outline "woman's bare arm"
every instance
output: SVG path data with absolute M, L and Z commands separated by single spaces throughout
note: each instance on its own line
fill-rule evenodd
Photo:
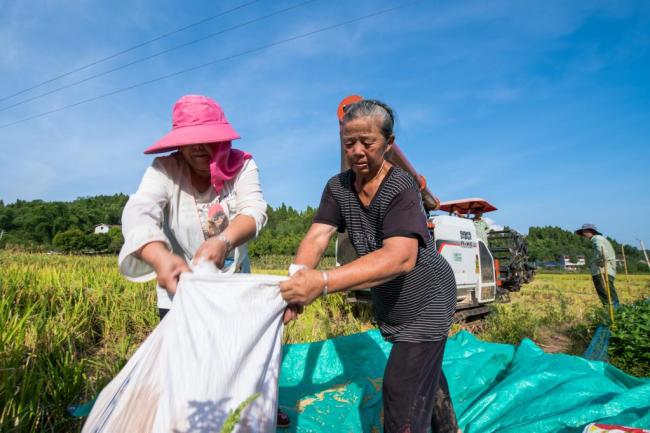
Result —
M 313 223 L 300 244 L 294 260 L 295 264 L 303 265 L 310 269 L 315 269 L 327 248 L 330 240 L 337 228 L 327 224 L 317 223 Z
M 418 240 L 414 238 L 402 237 L 391 237 L 384 241 L 382 248 L 359 258 L 343 266 L 328 271 L 328 291 L 332 292 L 345 290 L 370 288 L 391 280 L 409 272 L 415 267 L 418 253 Z
M 322 293 L 326 283 L 328 288 L 328 293 L 356 289 L 370 288 L 410 272 L 415 267 L 418 253 L 418 239 L 403 237 L 390 237 L 384 241 L 382 248 L 355 260 L 349 264 L 324 272 L 309 269 L 300 271 L 291 279 L 280 284 L 283 297 L 290 303 L 303 304 L 309 304 Z M 306 260 L 300 264 L 313 265 L 312 255 L 306 255 Z

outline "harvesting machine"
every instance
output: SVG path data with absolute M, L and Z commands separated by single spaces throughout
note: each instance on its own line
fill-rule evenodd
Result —
M 498 209 L 482 198 L 472 198 L 441 202 L 433 195 L 427 186 L 426 179 L 415 170 L 398 145 L 394 144 L 388 160 L 411 174 L 419 182 L 424 207 L 428 215 L 428 226 L 438 252 L 446 259 L 453 269 L 457 285 L 457 300 L 456 321 L 467 321 L 484 316 L 490 311 L 487 305 L 501 299 L 508 299 L 508 293 L 520 290 L 522 284 L 532 281 L 536 268 L 528 261 L 527 247 L 523 236 L 514 230 L 506 228 L 488 231 L 488 243 L 478 237 L 476 227 L 470 216 L 478 212 L 485 213 Z M 356 253 L 345 232 L 338 236 L 336 247 L 337 264 L 347 263 L 356 258 Z M 370 301 L 370 290 L 357 290 L 348 293 L 348 301 L 354 303 L 366 303 Z M 344 106 L 362 99 L 356 95 L 345 98 L 339 106 L 338 116 L 341 121 Z M 341 149 L 341 170 L 349 170 Z M 433 213 L 437 211 L 447 212 L 445 214 Z

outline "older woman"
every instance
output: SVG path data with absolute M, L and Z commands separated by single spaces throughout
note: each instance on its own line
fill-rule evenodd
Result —
M 375 314 L 382 336 L 393 344 L 385 371 L 383 388 L 385 432 L 426 432 L 430 426 L 434 432 L 454 432 L 458 430 L 445 378 L 441 367 L 445 344 L 456 303 L 456 285 L 452 269 L 437 252 L 427 228 L 426 219 L 417 182 L 406 172 L 390 163 L 385 157 L 394 142 L 392 110 L 386 104 L 373 100 L 363 100 L 347 107 L 341 126 L 341 140 L 345 157 L 351 169 L 332 177 L 327 183 L 311 227 L 300 245 L 294 263 L 305 268 L 281 285 L 282 296 L 293 305 L 305 305 L 329 293 L 353 289 L 371 288 Z M 332 235 L 346 230 L 359 258 L 343 266 L 322 272 L 315 269 Z
M 258 169 L 251 155 L 231 147 L 231 141 L 240 137 L 228 122 L 220 106 L 207 96 L 187 95 L 178 100 L 173 109 L 173 130 L 144 152 L 148 154 L 176 151 L 170 155 L 156 158 L 146 171 L 137 192 L 130 197 L 123 211 L 122 226 L 125 241 L 119 256 L 119 269 L 126 278 L 133 281 L 147 281 L 157 277 L 158 310 L 161 320 L 172 307 L 172 301 L 180 274 L 191 271 L 187 263 L 204 259 L 214 262 L 223 273 L 249 272 L 246 242 L 256 236 L 266 223 L 266 205 L 260 184 Z M 278 427 L 289 426 L 289 419 L 284 413 L 278 413 Z

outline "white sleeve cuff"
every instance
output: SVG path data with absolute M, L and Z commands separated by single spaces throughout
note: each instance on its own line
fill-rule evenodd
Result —
M 152 266 L 150 265 L 137 254 L 138 250 L 148 243 L 158 241 L 163 242 L 170 251 L 173 251 L 169 241 L 160 228 L 149 226 L 141 226 L 133 228 L 125 237 L 125 241 L 118 258 L 118 264 L 120 272 L 129 280 L 136 282 L 145 282 L 155 278 L 155 273 Z
M 257 237 L 262 229 L 265 225 L 267 221 L 267 217 L 266 212 L 260 212 L 259 210 L 255 209 L 246 208 L 237 213 L 240 215 L 245 215 L 251 217 L 255 222 L 256 226 L 256 230 L 255 237 Z

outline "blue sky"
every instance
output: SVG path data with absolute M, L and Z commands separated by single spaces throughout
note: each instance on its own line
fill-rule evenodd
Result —
M 489 217 L 525 232 L 529 226 L 554 225 L 573 230 L 584 222 L 594 222 L 607 234 L 636 246 L 638 237 L 650 245 L 650 171 L 650 3 L 643 1 L 608 2 L 422 1 L 387 14 L 197 70 L 0 130 L 0 197 L 6 204 L 18 199 L 71 200 L 80 196 L 134 192 L 151 157 L 141 152 L 170 128 L 173 101 L 187 93 L 207 94 L 220 102 L 231 122 L 244 138 L 235 145 L 252 153 L 259 164 L 266 198 L 274 206 L 284 202 L 299 209 L 317 204 L 325 181 L 338 170 L 338 127 L 335 110 L 342 97 L 355 93 L 386 101 L 397 111 L 397 141 L 419 171 L 427 177 L 431 190 L 443 200 L 480 196 L 500 208 Z M 0 4 L 0 98 L 133 45 L 247 2 L 146 0 L 103 2 L 76 0 L 4 2 Z M 407 2 L 387 1 L 331 1 L 319 0 L 274 17 L 1 112 L 1 125 L 196 65 Z M 1 103 L 0 108 L 103 71 L 300 2 L 259 1 L 223 17 L 166 38 Z

